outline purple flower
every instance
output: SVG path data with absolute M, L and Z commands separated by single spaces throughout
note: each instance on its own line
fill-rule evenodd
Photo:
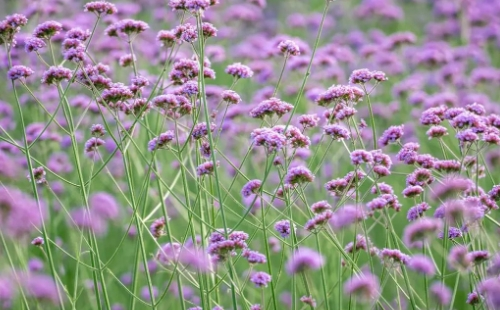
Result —
M 31 241 L 31 243 L 32 245 L 37 246 L 42 246 L 44 244 L 44 240 L 43 237 L 37 237 L 35 238 Z
M 250 277 L 250 281 L 255 284 L 256 287 L 267 287 L 268 285 L 271 281 L 271 276 L 268 274 L 264 272 L 254 272 Z
M 388 202 L 387 200 L 381 197 L 376 197 L 378 198 L 375 198 L 366 204 L 367 209 L 371 211 L 380 210 L 384 209 L 387 206 Z
M 126 86 L 125 85 L 120 83 L 116 83 L 102 92 L 101 96 L 103 101 L 110 103 L 116 103 L 119 101 L 124 101 L 133 98 L 134 96 L 133 92 Z
M 404 243 L 409 247 L 421 247 L 423 241 L 432 236 L 436 234 L 442 226 L 442 221 L 438 219 L 428 218 L 423 218 L 419 220 L 414 221 L 407 226 L 404 231 L 403 238 Z
M 151 152 L 160 149 L 166 148 L 169 143 L 175 139 L 175 135 L 173 131 L 169 130 L 154 138 L 148 143 L 148 150 Z
M 36 274 L 30 274 L 21 280 L 27 297 L 33 298 L 39 301 L 45 300 L 50 302 L 55 305 L 59 303 L 58 290 L 56 284 L 52 278 L 48 275 Z
M 478 304 L 480 303 L 482 298 L 481 297 L 477 292 L 471 292 L 467 297 L 466 303 L 472 305 Z
M 361 100 L 365 93 L 360 89 L 356 87 L 348 85 L 347 86 L 341 85 L 333 85 L 324 92 L 318 95 L 316 102 L 321 106 L 327 106 L 333 102 L 346 101 L 356 103 Z
M 198 34 L 196 26 L 193 25 L 189 23 L 185 23 L 176 27 L 173 31 L 178 43 L 184 42 L 189 43 L 195 42 L 198 38 Z
M 44 72 L 42 78 L 41 82 L 44 84 L 56 84 L 62 81 L 63 80 L 67 80 L 71 79 L 72 74 L 71 70 L 60 66 L 56 67 L 57 66 L 51 66 L 48 70 Z
M 47 181 L 45 177 L 46 177 L 46 173 L 44 168 L 42 167 L 35 167 L 37 168 L 33 168 L 32 171 L 33 177 L 35 181 L 35 183 L 40 184 L 45 184 Z M 28 179 L 31 179 L 31 177 L 29 174 L 27 175 Z
M 157 239 L 166 234 L 165 231 L 166 219 L 163 217 L 155 220 L 154 220 L 150 227 L 150 231 L 153 236 L 153 237 Z
M 406 185 L 408 186 L 412 185 L 413 186 L 419 185 L 418 186 L 424 187 L 429 184 L 430 184 L 434 181 L 434 177 L 432 176 L 431 171 L 423 168 L 417 168 L 416 170 L 407 176 L 406 181 Z
M 45 41 L 39 38 L 34 37 L 30 37 L 25 40 L 25 51 L 29 53 L 30 52 L 37 52 L 38 50 L 46 47 L 46 45 Z
M 221 95 L 222 100 L 231 104 L 237 104 L 241 102 L 241 98 L 237 92 L 230 90 L 226 90 L 222 92 Z
M 448 231 L 448 235 L 447 233 L 449 239 L 453 239 L 457 238 L 462 237 L 463 234 L 461 229 L 456 227 L 449 227 Z M 438 234 L 438 238 L 441 239 L 442 239 L 444 234 L 441 230 Z
M 291 232 L 291 228 L 290 221 L 288 220 L 281 220 L 277 222 L 276 222 L 274 226 L 275 230 L 284 238 L 286 238 L 290 236 Z
M 149 25 L 143 21 L 130 19 L 125 19 L 120 21 L 115 24 L 116 30 L 120 33 L 129 36 L 139 34 L 149 29 Z
M 172 30 L 160 30 L 157 35 L 156 40 L 160 42 L 161 46 L 170 47 L 172 47 L 176 41 L 178 39 L 177 38 L 174 31 Z
M 318 125 L 320 118 L 315 114 L 305 114 L 300 116 L 299 115 L 298 122 L 305 128 L 312 128 L 318 126 Z
M 481 263 L 486 261 L 490 259 L 490 255 L 488 251 L 484 250 L 477 250 L 479 251 L 474 251 L 467 253 L 468 259 L 475 265 L 481 264 Z
M 308 230 L 309 231 L 314 231 L 320 228 L 325 224 L 332 218 L 333 214 L 334 213 L 330 210 L 325 210 L 325 211 L 318 214 L 317 214 L 304 225 L 304 229 Z
M 292 257 L 289 258 L 286 265 L 286 269 L 289 274 L 293 274 L 305 271 L 310 269 L 315 270 L 320 269 L 324 264 L 324 258 L 322 255 L 311 249 L 303 247 L 300 247 L 297 251 L 293 253 Z
M 334 212 L 334 214 L 329 222 L 334 230 L 340 230 L 346 228 L 351 225 L 358 222 L 364 220 L 366 216 L 363 211 L 361 207 L 356 206 L 352 205 L 345 205 Z
M 207 135 L 209 130 L 207 124 L 204 122 L 196 124 L 194 127 L 193 126 L 191 137 L 192 135 L 193 139 L 198 140 Z M 211 123 L 210 126 L 210 130 L 212 133 L 215 129 L 215 124 Z
M 315 299 L 310 296 L 302 296 L 300 299 L 300 301 L 307 305 L 308 305 L 313 308 L 317 307 L 316 306 L 316 302 Z
M 348 130 L 345 128 L 339 125 L 335 124 L 331 125 L 327 125 L 323 127 L 323 133 L 326 135 L 330 136 L 335 140 L 341 141 L 345 139 L 346 140 L 350 138 L 350 134 Z
M 460 131 L 456 134 L 456 138 L 462 143 L 478 141 L 479 137 L 472 129 L 466 129 L 462 131 Z
M 59 22 L 53 21 L 48 21 L 41 24 L 40 24 L 34 29 L 33 34 L 34 37 L 42 39 L 49 39 L 60 32 L 63 28 L 61 24 Z
M 401 264 L 405 265 L 409 262 L 411 258 L 397 249 L 392 249 L 384 248 L 379 252 L 379 256 L 385 261 L 387 265 L 391 267 L 395 264 Z
M 250 116 L 254 118 L 263 118 L 266 116 L 272 116 L 275 114 L 280 117 L 289 112 L 293 110 L 293 105 L 280 100 L 280 99 L 273 97 L 269 99 L 262 101 L 259 105 L 250 111 Z
M 186 0 L 185 3 L 185 7 L 186 9 L 194 12 L 195 11 L 204 10 L 210 6 L 210 0 Z
M 216 37 L 218 32 L 217 28 L 213 26 L 213 24 L 207 22 L 203 22 L 205 23 L 202 23 L 202 33 L 205 38 L 214 37 Z
M 382 135 L 379 140 L 379 142 L 382 146 L 386 146 L 390 143 L 394 143 L 396 142 L 403 136 L 404 132 L 404 125 L 399 125 L 401 126 L 392 126 L 387 129 Z
M 351 159 L 351 163 L 356 166 L 361 164 L 362 163 L 369 163 L 367 164 L 373 163 L 373 157 L 371 153 L 367 151 L 363 150 L 353 150 L 350 155 Z
M 352 84 L 364 84 L 370 81 L 373 77 L 373 73 L 369 70 L 365 68 L 364 69 L 360 69 L 354 70 L 349 78 L 349 83 Z
M 92 136 L 97 137 L 101 137 L 105 135 L 106 131 L 103 125 L 99 124 L 93 124 L 90 129 L 91 133 Z
M 447 305 L 449 304 L 451 300 L 452 294 L 451 290 L 441 282 L 435 282 L 435 283 L 431 285 L 429 289 L 431 296 L 435 299 L 438 304 L 442 306 Z
M 91 12 L 97 15 L 105 14 L 109 15 L 116 14 L 118 11 L 115 5 L 106 1 L 96 1 L 92 2 L 89 2 L 84 5 L 84 12 Z
M 259 128 L 254 130 L 251 134 L 251 138 L 256 146 L 264 146 L 269 153 L 281 150 L 285 146 L 286 142 L 286 137 L 282 134 L 280 134 L 269 128 Z
M 181 244 L 177 243 L 173 242 L 175 243 L 167 243 L 160 248 L 157 253 L 156 256 L 157 261 L 165 265 L 167 265 L 174 264 L 179 257 L 179 255 L 181 251 Z
M 420 196 L 424 191 L 425 190 L 421 187 L 417 185 L 415 186 L 409 186 L 404 189 L 402 193 L 404 197 L 408 198 L 412 198 Z
M 284 40 L 286 41 L 283 41 L 278 44 L 278 48 L 282 54 L 283 53 L 286 56 L 284 57 L 294 56 L 298 56 L 301 54 L 300 51 L 299 47 L 294 41 L 288 40 Z
M 419 273 L 423 274 L 427 276 L 432 276 L 436 273 L 435 267 L 433 262 L 429 257 L 422 255 L 417 254 L 412 257 L 407 264 L 407 267 L 412 270 Z
M 396 156 L 397 159 L 409 165 L 414 164 L 418 156 L 417 150 L 418 151 L 420 147 L 421 146 L 417 143 L 411 142 L 403 145 L 403 146 Z
M 83 42 L 84 41 L 86 41 L 91 35 L 91 33 L 89 29 L 84 30 L 78 27 L 76 27 L 67 31 L 65 35 L 65 38 L 70 39 L 76 39 Z
M 311 172 L 310 170 L 303 166 L 296 166 L 298 167 L 293 167 L 289 169 L 287 174 L 286 175 L 284 180 L 285 184 L 289 184 L 293 185 L 313 182 L 314 178 L 314 176 Z
M 240 63 L 236 63 L 229 65 L 225 70 L 226 73 L 238 79 L 243 78 L 250 78 L 253 76 L 254 72 L 247 66 L 243 65 Z
M 412 207 L 408 210 L 407 217 L 408 221 L 414 221 L 420 218 L 424 215 L 424 212 L 430 209 L 430 207 L 427 203 L 423 202 L 421 203 L 416 205 Z
M 440 138 L 448 134 L 446 127 L 444 127 L 439 125 L 435 125 L 431 127 L 426 133 L 429 138 L 429 139 L 436 138 Z
M 214 165 L 212 161 L 208 161 L 199 165 L 196 169 L 197 174 L 200 178 L 201 177 L 205 175 L 211 175 L 214 171 Z M 219 162 L 217 161 L 216 165 L 218 166 Z
M 355 275 L 347 281 L 344 285 L 344 293 L 347 295 L 353 295 L 362 302 L 369 302 L 377 299 L 381 291 L 379 281 L 377 277 L 370 273 L 366 272 L 359 275 Z
M 89 198 L 89 203 L 92 213 L 104 219 L 110 220 L 115 219 L 119 216 L 119 211 L 120 207 L 115 198 L 111 195 L 105 192 L 97 192 L 92 194 Z
M 266 256 L 263 254 L 259 253 L 259 252 L 246 249 L 244 249 L 242 253 L 242 256 L 245 257 L 250 264 L 263 264 L 267 262 Z
M 26 78 L 32 75 L 34 72 L 31 68 L 24 66 L 20 65 L 16 65 L 11 67 L 8 71 L 7 75 L 9 79 L 13 80 Z
M 470 267 L 472 262 L 470 256 L 468 255 L 468 251 L 466 246 L 460 245 L 456 245 L 451 248 L 451 249 L 447 259 L 449 264 L 453 269 L 461 271 L 465 271 Z
M 318 213 L 322 213 L 324 211 L 332 209 L 331 205 L 325 200 L 321 201 L 314 203 L 310 206 L 312 212 L 318 214 Z
M 241 191 L 243 197 L 248 197 L 252 195 L 252 194 L 256 194 L 260 188 L 262 184 L 263 183 L 259 180 L 255 179 L 256 180 L 251 180 L 244 185 Z
M 375 248 L 372 243 L 370 239 L 362 235 L 357 234 L 359 235 L 356 236 L 356 241 L 354 246 L 354 242 L 350 242 L 345 246 L 344 250 L 348 253 L 352 253 L 361 250 L 368 251 L 366 252 L 370 251 L 369 255 L 374 255 L 377 253 L 378 249 Z
M 96 137 L 93 137 L 91 138 L 85 142 L 85 147 L 84 149 L 86 154 L 92 154 L 97 151 L 99 147 L 105 144 L 105 141 L 101 139 Z

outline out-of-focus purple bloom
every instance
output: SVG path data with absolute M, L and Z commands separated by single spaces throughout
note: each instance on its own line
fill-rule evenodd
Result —
M 52 278 L 48 275 L 36 274 L 30 274 L 21 280 L 24 289 L 27 296 L 35 299 L 40 301 L 45 300 L 50 302 L 55 305 L 58 304 L 59 300 L 56 284 Z
M 322 255 L 311 249 L 302 247 L 295 251 L 292 255 L 287 262 L 286 267 L 288 273 L 293 274 L 301 272 L 309 269 L 314 270 L 320 269 L 324 264 L 324 258 Z
M 374 275 L 368 272 L 365 272 L 359 275 L 355 275 L 348 280 L 344 285 L 344 290 L 345 294 L 350 296 L 352 295 L 356 296 L 357 300 L 364 302 L 369 302 L 373 301 L 377 299 L 381 291 L 379 282 L 378 278 Z
M 433 276 L 436 272 L 435 267 L 433 262 L 429 257 L 422 255 L 417 254 L 413 256 L 407 264 L 407 267 L 412 270 L 419 273 L 429 276 Z
M 429 291 L 431 295 L 436 301 L 439 305 L 444 306 L 449 304 L 451 300 L 452 294 L 451 290 L 441 282 L 436 282 L 430 286 Z
M 438 219 L 428 218 L 422 218 L 422 219 L 414 221 L 407 226 L 404 231 L 403 240 L 405 244 L 409 247 L 421 247 L 423 241 L 436 234 L 442 226 L 442 222 Z
M 409 262 L 411 258 L 407 255 L 401 252 L 401 251 L 397 249 L 393 249 L 383 248 L 379 253 L 380 258 L 390 267 L 394 267 L 395 264 L 401 264 L 405 265 Z

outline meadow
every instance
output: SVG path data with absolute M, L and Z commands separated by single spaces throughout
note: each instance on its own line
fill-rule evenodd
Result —
M 178 309 L 182 310 L 261 309 L 500 309 L 500 173 L 500 0 L 140 0 L 136 1 L 4 0 L 0 4 L 0 296 L 0 309 Z

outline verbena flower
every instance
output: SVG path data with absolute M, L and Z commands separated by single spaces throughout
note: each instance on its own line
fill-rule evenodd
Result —
M 359 275 L 355 275 L 345 282 L 344 287 L 344 293 L 349 296 L 353 295 L 361 302 L 370 302 L 376 300 L 381 292 L 380 286 L 378 278 L 374 275 L 368 272 L 365 272 Z
M 24 66 L 20 65 L 16 65 L 11 67 L 8 71 L 7 75 L 9 79 L 13 80 L 26 78 L 32 75 L 34 72 L 31 68 Z
M 277 222 L 276 222 L 274 226 L 275 230 L 284 238 L 286 238 L 290 236 L 291 232 L 291 225 L 289 220 L 281 220 Z
M 295 184 L 309 183 L 314 181 L 314 176 L 310 170 L 303 166 L 296 166 L 298 167 L 293 167 L 288 170 L 288 172 L 285 177 L 284 181 L 286 184 L 297 185 Z
M 63 29 L 62 25 L 58 22 L 54 21 L 46 21 L 36 26 L 36 27 L 33 32 L 33 36 L 37 38 L 44 39 L 50 39 L 54 36 L 58 34 Z
M 44 84 L 55 84 L 59 83 L 64 80 L 67 80 L 71 79 L 72 75 L 72 71 L 69 69 L 65 68 L 61 66 L 51 66 L 48 70 L 43 73 L 43 76 L 41 82 Z
M 254 272 L 250 277 L 250 281 L 257 287 L 267 287 L 268 285 L 271 281 L 272 280 L 270 275 L 265 272 Z
M 282 54 L 283 53 L 286 57 L 293 56 L 298 56 L 300 55 L 300 51 L 299 47 L 294 41 L 290 40 L 287 40 L 283 41 L 278 44 L 278 48 Z
M 315 251 L 311 249 L 303 247 L 299 247 L 299 249 L 293 253 L 291 257 L 288 260 L 286 264 L 287 273 L 292 274 L 302 272 L 308 270 L 315 270 L 319 269 L 325 264 L 324 257 Z
M 439 305 L 444 306 L 448 305 L 451 301 L 452 293 L 450 289 L 442 283 L 440 282 L 435 282 L 430 286 L 429 290 L 430 294 L 436 301 Z
M 233 76 L 234 77 L 239 79 L 242 78 L 250 78 L 252 77 L 254 73 L 249 67 L 244 65 L 240 63 L 236 63 L 229 65 L 225 70 L 226 73 Z
M 89 2 L 84 5 L 84 11 L 87 12 L 91 12 L 97 15 L 105 14 L 108 15 L 116 14 L 118 11 L 115 5 L 106 1 L 92 1 L 94 2 Z
M 428 276 L 432 276 L 436 273 L 435 267 L 433 262 L 429 257 L 422 255 L 417 254 L 412 257 L 407 264 L 407 267 L 412 270 L 421 274 Z
M 259 180 L 255 179 L 256 180 L 251 180 L 244 185 L 241 191 L 243 197 L 248 197 L 252 195 L 252 194 L 256 194 L 260 188 L 262 184 L 263 183 Z

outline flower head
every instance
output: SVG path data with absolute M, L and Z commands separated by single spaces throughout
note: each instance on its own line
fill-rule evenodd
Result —
M 300 247 L 297 251 L 293 253 L 292 257 L 290 257 L 286 265 L 287 272 L 291 274 L 298 273 L 307 270 L 311 269 L 312 270 L 316 270 L 320 268 L 324 265 L 324 257 L 317 252 L 311 249 L 303 247 Z

